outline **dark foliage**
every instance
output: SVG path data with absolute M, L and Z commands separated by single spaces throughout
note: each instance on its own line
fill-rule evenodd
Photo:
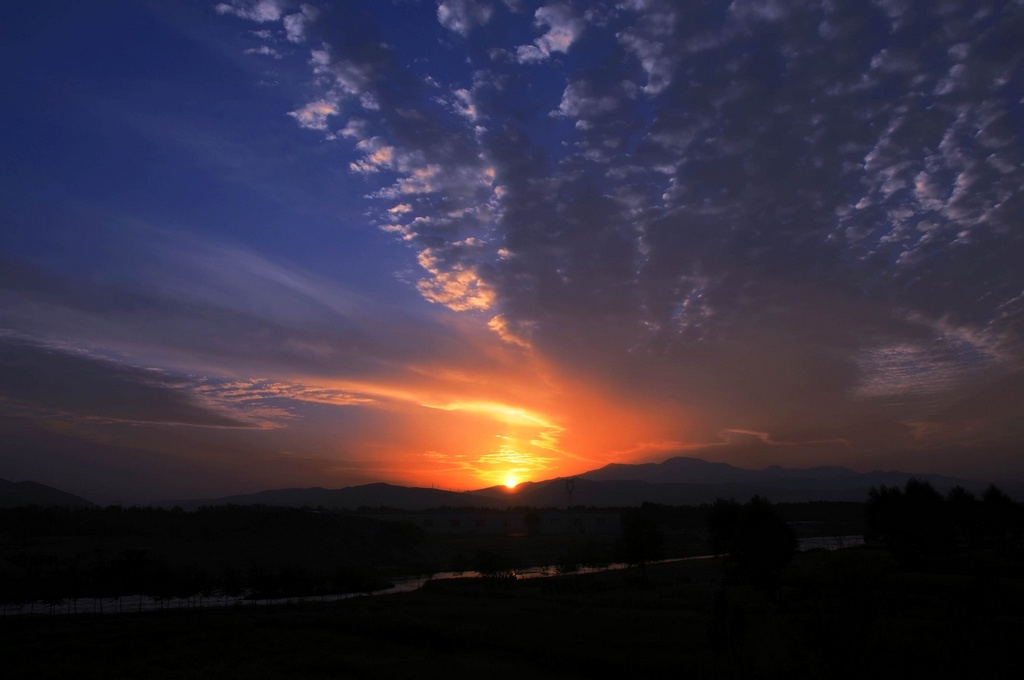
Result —
M 993 548 L 1002 552 L 1020 552 L 1024 536 L 1024 511 L 996 486 L 990 485 L 980 500 L 961 487 L 953 487 L 944 499 L 928 482 L 910 478 L 904 488 L 882 486 L 871 489 L 866 509 L 867 535 L 869 539 L 881 540 L 902 566 L 912 568 L 961 555 L 982 548 Z
M 755 495 L 750 501 L 742 505 L 730 500 L 718 499 L 713 505 L 708 517 L 708 531 L 710 548 L 717 554 L 726 554 L 730 562 L 737 566 L 741 575 L 757 587 L 765 587 L 777 584 L 782 570 L 791 560 L 797 546 L 796 535 L 790 527 L 776 512 L 769 500 Z
M 504 551 L 487 549 L 482 549 L 477 550 L 474 558 L 473 567 L 482 577 L 492 580 L 514 579 L 516 571 L 522 567 L 515 558 Z
M 214 594 L 261 599 L 368 591 L 387 586 L 377 566 L 385 563 L 414 574 L 421 563 L 425 535 L 412 524 L 380 522 L 334 513 L 260 506 L 228 506 L 202 509 L 194 513 L 150 508 L 110 508 L 31 507 L 0 510 L 0 530 L 5 571 L 0 582 L 0 598 L 5 606 L 38 601 L 64 602 L 71 612 L 80 598 L 120 598 L 133 595 L 148 595 L 160 603 L 191 603 Z
M 638 509 L 626 509 L 621 512 L 621 535 L 617 548 L 618 561 L 643 568 L 647 563 L 661 558 L 664 539 L 660 518 L 661 510 L 659 506 L 645 503 Z

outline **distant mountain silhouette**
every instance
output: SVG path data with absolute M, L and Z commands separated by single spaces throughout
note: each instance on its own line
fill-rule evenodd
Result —
M 862 474 L 841 466 L 823 466 L 808 468 L 786 468 L 776 465 L 759 470 L 739 468 L 725 463 L 717 463 L 689 457 L 675 457 L 656 464 L 611 464 L 597 470 L 584 473 L 579 478 L 595 481 L 641 481 L 658 484 L 677 483 L 708 485 L 726 485 L 755 486 L 763 489 L 762 494 L 770 490 L 818 492 L 834 494 L 852 491 L 866 493 L 871 486 L 886 485 L 901 485 L 910 477 L 927 480 L 936 488 L 944 490 L 959 485 L 969 489 L 979 489 L 983 486 L 979 482 L 937 475 L 920 474 L 897 471 L 874 471 Z
M 30 505 L 88 507 L 96 505 L 85 499 L 63 491 L 31 481 L 12 482 L 0 478 L 0 507 L 17 507 Z
M 758 493 L 776 502 L 833 501 L 864 501 L 872 485 L 903 486 L 909 477 L 926 480 L 942 492 L 958 485 L 979 493 L 986 484 L 943 476 L 891 471 L 856 472 L 843 467 L 827 466 L 799 469 L 771 466 L 761 470 L 752 470 L 690 457 L 676 457 L 657 464 L 612 464 L 574 477 L 572 503 L 576 505 L 609 507 L 638 505 L 644 502 L 678 505 L 694 505 L 711 502 L 720 497 L 744 501 Z M 177 505 L 185 509 L 194 509 L 204 505 L 253 504 L 300 507 L 304 506 L 354 510 L 362 506 L 417 510 L 442 507 L 565 507 L 569 500 L 565 477 L 522 484 L 513 489 L 497 486 L 461 493 L 433 489 L 405 487 L 380 483 L 336 489 L 315 488 L 274 490 L 215 499 L 163 502 L 164 507 Z
M 687 457 L 673 457 L 661 463 L 639 464 L 613 464 L 575 476 L 573 486 L 572 504 L 591 506 L 634 506 L 647 502 L 676 505 L 695 505 L 712 502 L 719 497 L 744 501 L 756 494 L 766 496 L 775 502 L 836 501 L 864 501 L 872 485 L 902 486 L 910 476 L 926 480 L 942 492 L 958 485 L 979 493 L 985 485 L 976 481 L 895 471 L 856 472 L 843 467 L 831 466 L 797 469 L 773 466 L 760 470 L 739 468 L 728 464 Z M 565 477 L 518 487 L 514 494 L 499 486 L 472 492 L 496 499 L 504 498 L 510 505 L 565 507 L 569 501 Z

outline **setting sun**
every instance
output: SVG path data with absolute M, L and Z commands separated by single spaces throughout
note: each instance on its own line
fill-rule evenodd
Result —
M 514 476 L 507 476 L 504 483 L 506 487 L 510 489 L 515 488 L 518 482 Z

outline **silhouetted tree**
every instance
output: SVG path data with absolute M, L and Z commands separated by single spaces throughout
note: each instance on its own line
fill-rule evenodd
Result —
M 1022 530 L 1024 526 L 1024 519 L 1021 508 L 1016 504 L 998 487 L 993 484 L 988 487 L 982 495 L 981 504 L 981 515 L 985 537 L 991 544 L 1001 550 L 1008 550 L 1020 547 Z
M 541 520 L 540 515 L 534 511 L 526 512 L 524 519 L 524 523 L 530 536 L 540 534 Z
M 510 555 L 502 551 L 480 548 L 476 553 L 474 560 L 474 568 L 482 577 L 492 580 L 513 579 L 518 565 Z
M 664 537 L 657 515 L 657 507 L 646 503 L 638 509 L 630 509 L 623 511 L 621 518 L 621 534 L 617 549 L 618 559 L 627 564 L 640 567 L 643 576 L 646 580 L 646 563 L 661 558 Z
M 579 572 L 580 562 L 575 551 L 570 549 L 562 551 L 558 557 L 555 566 L 556 572 L 560 574 L 570 574 Z
M 581 557 L 583 565 L 589 568 L 596 569 L 606 567 L 608 562 L 601 548 L 593 539 L 589 539 L 584 545 Z
M 459 551 L 452 558 L 451 569 L 454 575 L 460 576 L 469 568 L 468 564 L 468 560 L 463 552 Z
M 981 539 L 981 518 L 976 496 L 959 485 L 950 489 L 945 498 L 946 512 L 949 521 L 954 550 L 969 550 L 977 546 Z
M 917 566 L 929 559 L 952 552 L 955 548 L 952 515 L 942 496 L 927 481 L 910 478 L 902 491 L 897 487 L 882 487 L 870 489 L 866 512 L 866 519 L 870 534 L 883 540 L 895 558 L 905 566 Z M 961 502 L 965 499 L 958 494 Z
M 729 603 L 726 588 L 720 587 L 714 592 L 710 614 L 707 624 L 707 633 L 713 651 L 719 656 L 735 653 L 743 644 L 746 626 L 742 609 Z
M 776 513 L 769 500 L 760 496 L 753 496 L 749 502 L 741 506 L 734 501 L 719 499 L 713 504 L 708 519 L 709 542 L 712 550 L 719 554 L 727 554 L 730 562 L 738 566 L 741 574 L 757 587 L 767 587 L 777 584 L 783 568 L 788 565 L 797 546 L 795 533 L 783 519 Z
M 736 551 L 736 545 L 740 522 L 741 507 L 735 500 L 719 498 L 712 504 L 707 521 L 709 546 L 713 553 L 717 555 L 730 554 Z

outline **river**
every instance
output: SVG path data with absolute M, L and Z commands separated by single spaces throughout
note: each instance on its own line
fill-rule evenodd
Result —
M 4 605 L 3 616 L 40 615 L 108 614 L 201 608 L 256 607 L 313 602 L 331 602 L 360 597 L 394 594 L 418 590 L 428 579 L 421 577 L 404 577 L 390 580 L 393 585 L 389 588 L 373 591 L 317 596 L 293 597 L 270 599 L 253 599 L 248 596 L 232 596 L 217 594 L 201 597 L 159 599 L 144 595 L 134 595 L 117 598 L 80 598 L 76 600 L 38 601 L 20 606 Z M 844 536 L 807 537 L 799 539 L 798 550 L 803 551 L 817 549 L 834 550 L 864 545 L 863 537 L 858 535 Z M 516 579 L 542 578 L 558 575 L 558 570 L 545 567 L 535 567 L 516 571 Z M 430 579 L 465 578 L 481 577 L 476 571 L 456 572 L 446 571 L 433 574 Z M 591 573 L 624 569 L 629 566 L 621 562 L 598 568 L 580 568 L 576 573 Z M 693 560 L 712 559 L 714 554 L 658 561 L 664 563 Z

